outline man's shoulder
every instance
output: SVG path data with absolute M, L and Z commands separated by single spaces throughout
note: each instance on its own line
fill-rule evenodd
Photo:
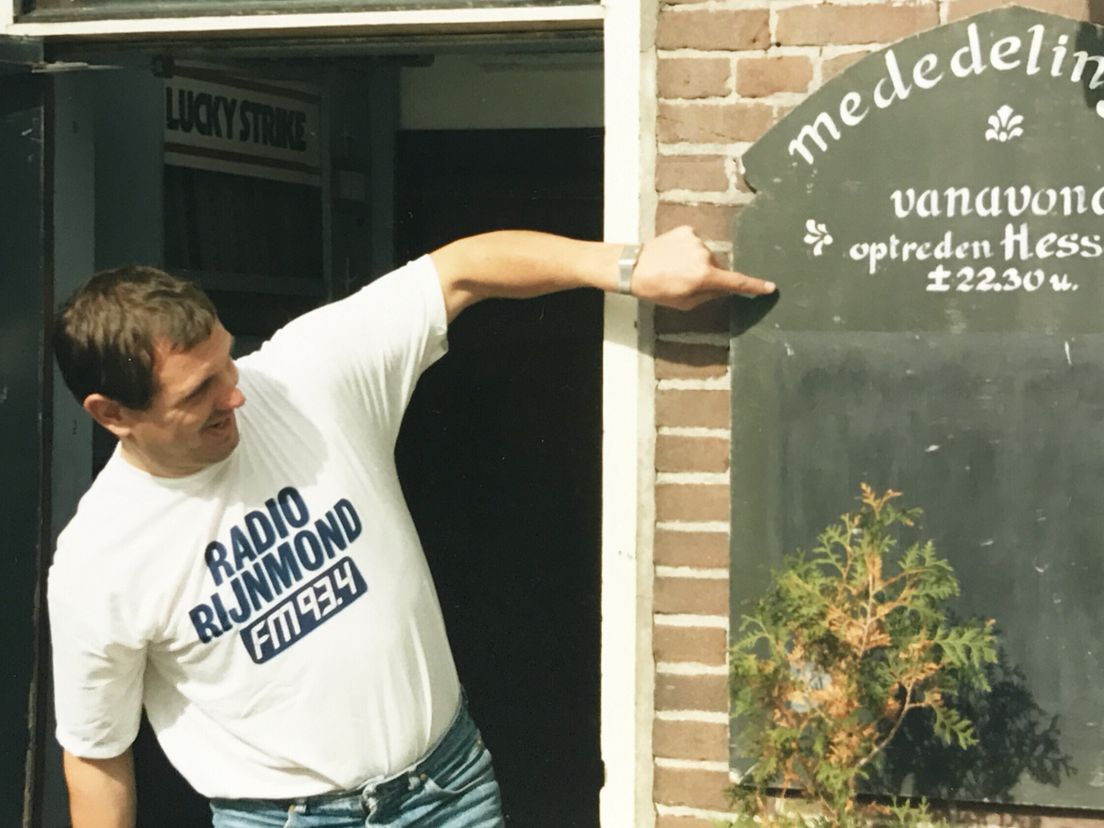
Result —
M 90 567 L 107 566 L 129 548 L 142 543 L 160 526 L 163 530 L 172 520 L 166 513 L 166 498 L 160 494 L 157 487 L 144 481 L 143 476 L 116 453 L 110 459 L 80 499 L 76 511 L 58 537 L 53 563 L 55 568 L 72 566 L 80 570 Z
M 288 322 L 256 350 L 238 360 L 242 388 L 248 399 L 252 389 L 255 400 L 286 400 L 309 403 L 313 400 L 342 399 L 359 384 L 348 380 L 372 374 L 389 378 L 404 356 L 419 364 L 427 347 L 435 356 L 445 348 L 447 324 L 440 287 L 430 256 L 424 256 L 375 279 L 344 298 L 320 306 Z
M 96 552 L 100 549 L 110 549 L 129 532 L 135 513 L 136 505 L 129 499 L 124 487 L 120 486 L 111 474 L 101 472 L 81 498 L 76 511 L 59 535 L 53 561 L 53 569 L 78 566 L 101 556 Z
M 108 461 L 91 482 L 79 500 L 76 512 L 63 531 L 62 535 L 72 532 L 76 524 L 86 524 L 89 529 L 100 523 L 112 524 L 119 516 L 110 514 L 111 506 L 123 504 L 127 496 L 122 477 L 118 474 L 117 464 L 123 462 L 116 452 Z

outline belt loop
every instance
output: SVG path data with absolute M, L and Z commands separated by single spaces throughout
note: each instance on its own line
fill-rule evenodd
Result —
M 371 816 L 377 809 L 379 805 L 379 801 L 375 794 L 375 787 L 364 789 L 361 795 L 361 804 L 366 816 Z

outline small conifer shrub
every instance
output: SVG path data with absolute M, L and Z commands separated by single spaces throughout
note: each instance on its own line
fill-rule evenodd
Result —
M 971 723 L 952 706 L 955 695 L 969 688 L 987 691 L 986 666 L 998 659 L 992 620 L 954 623 L 947 603 L 959 593 L 959 583 L 949 563 L 937 556 L 931 541 L 901 547 L 900 528 L 912 526 L 920 510 L 896 508 L 896 491 L 877 494 L 863 483 L 858 512 L 846 514 L 820 534 L 816 549 L 788 557 L 754 610 L 735 629 L 730 655 L 730 686 L 735 738 L 739 753 L 753 763 L 732 792 L 742 822 L 753 819 L 765 825 L 795 824 L 849 828 L 874 822 L 912 823 L 929 820 L 925 803 L 895 803 L 890 806 L 859 798 L 861 787 L 909 713 L 927 708 L 936 736 L 965 749 L 977 741 Z M 779 807 L 783 791 L 795 797 L 801 807 Z

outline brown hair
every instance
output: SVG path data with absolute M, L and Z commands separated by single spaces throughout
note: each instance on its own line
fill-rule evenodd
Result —
M 190 349 L 210 336 L 217 321 L 217 313 L 209 298 L 197 286 L 151 267 L 125 266 L 99 272 L 73 294 L 57 312 L 53 336 L 54 351 L 65 383 L 80 403 L 91 393 L 99 393 L 132 409 L 143 410 L 149 406 L 156 391 L 153 374 L 154 346 L 159 339 L 168 340 L 173 346 Z

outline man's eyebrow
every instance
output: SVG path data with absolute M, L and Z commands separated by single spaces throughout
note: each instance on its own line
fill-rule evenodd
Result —
M 203 390 L 209 386 L 215 375 L 209 375 L 200 382 L 193 388 L 185 390 L 181 395 L 180 401 L 187 401 L 192 399 L 199 395 Z
M 204 391 L 215 378 L 217 372 L 208 375 L 195 386 L 182 392 L 179 401 L 185 402 L 194 398 Z M 232 352 L 236 339 L 231 335 L 227 356 L 233 362 Z

